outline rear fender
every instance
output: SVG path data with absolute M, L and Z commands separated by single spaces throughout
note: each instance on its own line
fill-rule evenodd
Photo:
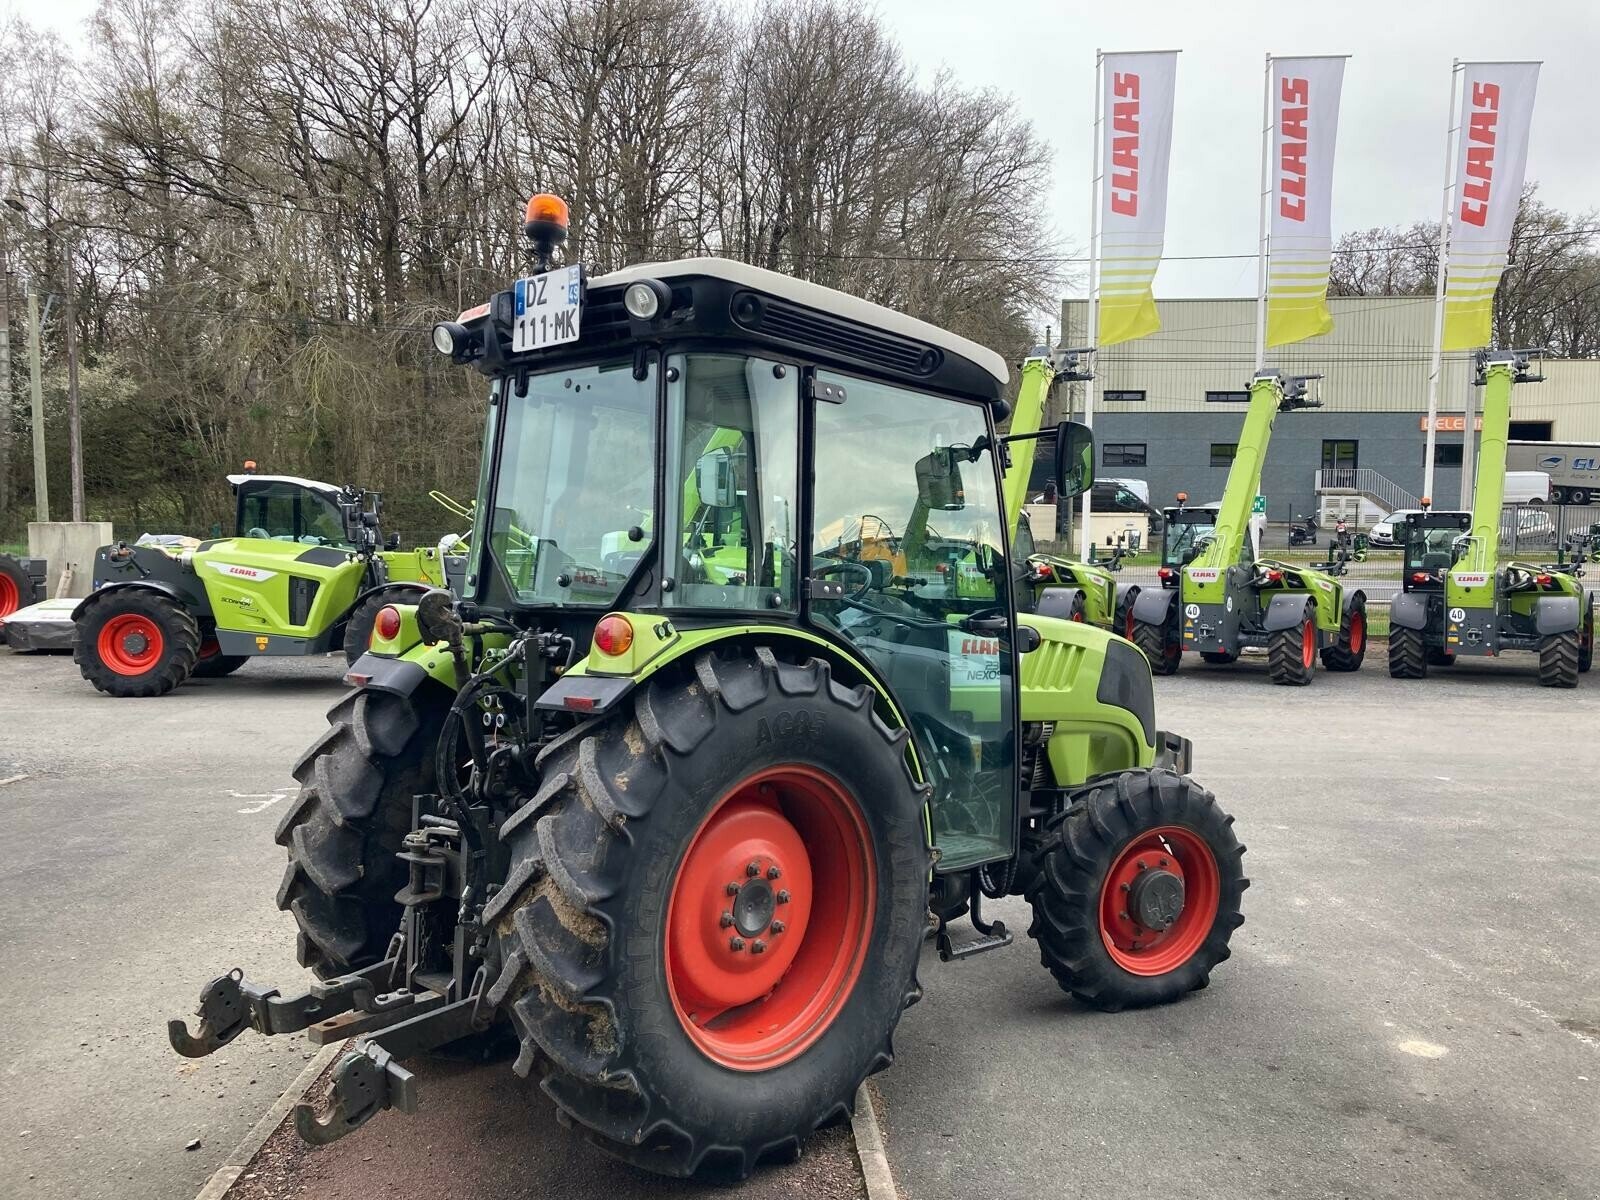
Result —
M 1363 608 L 1365 607 L 1366 599 L 1364 591 L 1358 589 L 1346 592 L 1342 609 L 1344 615 L 1347 615 L 1354 610 L 1356 600 L 1360 598 Z
M 1087 600 L 1086 593 L 1079 587 L 1058 587 L 1043 588 L 1036 605 L 1037 615 L 1065 620 L 1069 620 L 1075 601 L 1082 599 L 1086 618 Z
M 1578 597 L 1571 595 L 1542 596 L 1535 602 L 1533 615 L 1537 632 L 1543 637 L 1578 630 L 1581 621 L 1582 607 Z
M 1139 591 L 1134 601 L 1132 612 L 1135 620 L 1146 624 L 1159 625 L 1164 624 L 1169 618 L 1178 599 L 1177 589 L 1147 587 Z
M 1401 628 L 1415 630 L 1425 630 L 1428 620 L 1428 599 L 1426 595 L 1415 593 L 1398 593 L 1391 599 L 1390 610 L 1390 624 L 1392 628 Z
M 1282 592 L 1272 596 L 1263 618 L 1262 626 L 1265 632 L 1270 633 L 1297 627 L 1304 621 L 1307 604 L 1315 602 L 1309 594 L 1298 592 Z

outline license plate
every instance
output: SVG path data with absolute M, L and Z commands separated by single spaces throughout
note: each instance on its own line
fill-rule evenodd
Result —
M 517 353 L 537 350 L 577 340 L 580 335 L 581 295 L 581 271 L 577 265 L 522 279 L 515 284 L 515 305 L 512 349 Z

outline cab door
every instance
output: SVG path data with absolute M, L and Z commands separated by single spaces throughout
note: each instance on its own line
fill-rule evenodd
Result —
M 850 644 L 875 667 L 908 723 L 933 791 L 933 834 L 942 873 L 1013 855 L 1017 829 L 1017 683 L 1013 615 L 998 471 L 988 444 L 989 418 L 983 406 L 818 370 L 812 403 L 809 578 L 842 585 L 843 597 L 807 599 L 807 618 L 826 632 Z

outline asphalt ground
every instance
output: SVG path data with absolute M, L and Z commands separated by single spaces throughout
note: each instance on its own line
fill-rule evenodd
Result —
M 1237 817 L 1252 883 L 1234 953 L 1207 990 L 1161 1010 L 1105 1015 L 1087 1010 L 1058 991 L 1026 938 L 1027 906 L 1012 900 L 991 907 L 1018 935 L 1017 945 L 956 964 L 923 963 L 926 997 L 901 1023 L 895 1068 L 877 1078 L 890 1158 L 902 1193 L 917 1200 L 1059 1196 L 1593 1197 L 1600 1194 L 1599 821 L 1589 760 L 1600 693 L 1538 689 L 1528 656 L 1437 671 L 1419 685 L 1388 680 L 1380 644 L 1359 676 L 1319 675 L 1309 689 L 1273 688 L 1257 660 L 1157 681 L 1160 722 L 1195 739 L 1197 775 Z M 292 786 L 286 769 L 318 732 L 341 687 L 335 661 L 267 660 L 154 701 L 113 701 L 92 692 L 68 659 L 0 654 L 0 781 L 9 836 L 0 852 L 0 910 L 8 914 L 8 969 L 0 978 L 0 1044 L 8 1084 L 0 1104 L 0 1196 L 190 1198 L 310 1056 L 302 1040 L 244 1037 L 205 1061 L 179 1060 L 165 1043 L 164 1019 L 191 1011 L 204 978 L 236 964 L 257 980 L 297 982 L 291 922 L 272 905 L 283 858 L 270 835 Z M 682 1196 L 702 1190 L 627 1172 L 552 1119 L 549 1106 L 499 1062 L 423 1061 L 423 1110 L 411 1119 L 388 1113 L 327 1151 L 307 1153 L 280 1129 L 234 1191 L 243 1200 L 297 1196 Z M 860 1184 L 843 1132 L 813 1141 L 800 1165 L 763 1171 L 738 1197 L 851 1196 Z M 463 1173 L 460 1145 L 477 1147 L 479 1168 Z

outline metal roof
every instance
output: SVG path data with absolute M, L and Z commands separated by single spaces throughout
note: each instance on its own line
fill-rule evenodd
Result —
M 235 491 L 243 483 L 248 481 L 279 482 L 300 486 L 335 499 L 341 494 L 341 488 L 324 482 L 283 475 L 237 474 L 228 474 L 226 479 Z

